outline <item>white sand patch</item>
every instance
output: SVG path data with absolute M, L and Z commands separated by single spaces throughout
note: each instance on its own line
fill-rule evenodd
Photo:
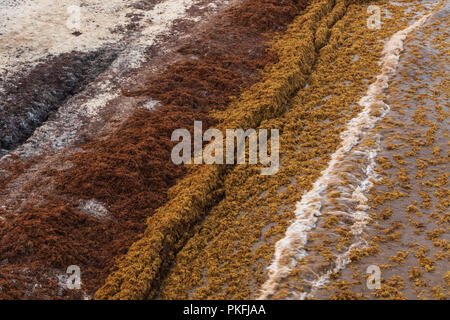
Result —
M 153 110 L 158 107 L 161 106 L 161 103 L 158 101 L 151 99 L 149 99 L 149 100 L 142 104 L 141 108 L 145 109 L 150 111 Z
M 99 201 L 95 199 L 92 199 L 88 200 L 82 200 L 80 201 L 80 205 L 78 206 L 79 210 L 92 216 L 99 219 L 104 219 L 110 216 L 111 214 L 107 208 Z
M 99 111 L 100 111 L 101 107 L 105 106 L 107 102 L 119 96 L 119 92 L 111 93 L 108 92 L 97 95 L 90 100 L 81 106 L 81 109 L 85 109 L 84 110 L 88 116 L 92 117 L 97 116 Z
M 115 26 L 124 24 L 130 19 L 125 16 L 133 10 L 125 7 L 131 1 L 117 0 L 110 0 L 106 1 L 100 0 L 28 0 L 12 2 L 11 0 L 1 0 L 0 5 L 0 72 L 7 70 L 10 73 L 17 71 L 23 63 L 34 63 L 49 54 L 56 55 L 74 50 L 87 51 L 96 49 L 108 42 L 115 42 L 119 40 L 120 34 L 110 32 Z M 76 16 L 68 10 L 72 6 L 79 6 L 80 10 L 79 28 L 73 28 Z M 82 32 L 79 36 L 72 35 L 76 31 Z

